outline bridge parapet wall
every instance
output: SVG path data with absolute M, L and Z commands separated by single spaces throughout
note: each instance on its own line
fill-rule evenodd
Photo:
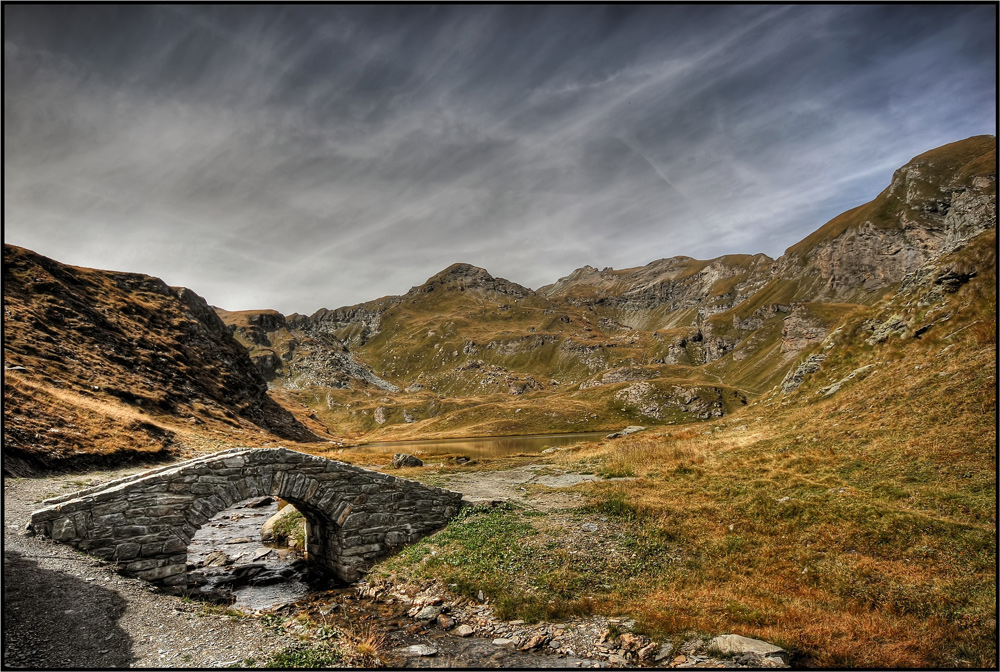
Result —
M 358 580 L 377 559 L 445 525 L 461 509 L 461 494 L 287 449 L 235 449 L 165 467 L 43 502 L 46 506 L 32 514 L 28 529 L 99 557 L 120 563 L 125 573 L 167 586 L 186 585 L 186 549 L 196 531 L 218 512 L 248 498 L 272 494 L 291 502 L 307 519 L 307 558 L 325 567 L 347 582 Z

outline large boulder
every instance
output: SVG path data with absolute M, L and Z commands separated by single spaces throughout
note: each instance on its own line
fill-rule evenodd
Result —
M 261 540 L 265 543 L 280 543 L 287 539 L 290 534 L 291 530 L 297 522 L 295 518 L 302 518 L 301 513 L 293 506 L 289 504 L 282 508 L 265 522 L 261 529 Z
M 713 638 L 707 645 L 708 651 L 717 652 L 722 655 L 733 656 L 741 654 L 757 654 L 762 657 L 776 659 L 787 665 L 790 659 L 788 653 L 783 649 L 777 646 L 761 640 L 749 638 L 733 634 L 724 634 Z
M 407 454 L 397 453 L 393 456 L 391 464 L 392 468 L 413 467 L 418 467 L 423 466 L 423 461 L 413 455 Z
M 630 435 L 631 434 L 643 431 L 647 428 L 643 426 L 629 426 L 621 430 L 617 431 L 610 434 L 605 437 L 607 439 L 615 439 Z

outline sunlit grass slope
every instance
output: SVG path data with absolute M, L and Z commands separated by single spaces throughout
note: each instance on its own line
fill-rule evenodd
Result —
M 557 620 L 571 614 L 596 612 L 635 618 L 641 631 L 680 642 L 692 630 L 707 634 L 733 632 L 777 643 L 793 653 L 798 664 L 829 667 L 996 667 L 996 314 L 995 233 L 991 231 L 907 282 L 887 302 L 850 312 L 839 330 L 813 349 L 827 358 L 790 394 L 775 390 L 721 422 L 680 426 L 565 450 L 543 460 L 561 468 L 634 479 L 576 486 L 588 499 L 574 514 L 599 522 L 603 541 L 553 522 L 553 517 L 518 508 L 472 513 L 385 564 L 381 571 L 407 576 L 432 577 L 464 594 L 486 593 L 504 617 Z M 899 326 L 886 336 L 885 323 Z

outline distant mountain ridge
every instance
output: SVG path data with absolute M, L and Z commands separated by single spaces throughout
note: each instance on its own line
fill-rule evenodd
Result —
M 314 441 L 320 436 L 348 440 L 604 430 L 629 424 L 672 423 L 721 417 L 757 399 L 785 394 L 817 371 L 840 330 L 851 324 L 853 343 L 882 343 L 887 338 L 919 338 L 960 318 L 968 324 L 983 322 L 968 299 L 953 311 L 915 310 L 900 293 L 943 301 L 969 283 L 982 295 L 984 278 L 996 276 L 986 249 L 996 226 L 996 156 L 993 136 L 979 136 L 923 153 L 896 171 L 890 185 L 875 200 L 836 217 L 774 260 L 764 255 L 729 255 L 710 260 L 674 257 L 623 270 L 584 267 L 535 291 L 468 264 L 453 264 L 405 293 L 304 316 L 265 310 L 231 312 L 211 307 L 194 292 L 148 276 L 70 267 L 13 245 L 4 245 L 4 468 L 6 474 L 97 460 L 164 456 L 180 446 L 211 445 L 215 433 L 255 444 L 275 440 Z
M 394 414 L 408 423 L 433 422 L 444 413 L 441 399 L 488 395 L 558 395 L 613 383 L 648 401 L 588 411 L 586 423 L 575 410 L 538 429 L 593 427 L 625 420 L 660 419 L 678 395 L 670 391 L 677 380 L 712 397 L 725 398 L 731 385 L 735 398 L 758 395 L 781 380 L 800 353 L 820 342 L 848 314 L 878 301 L 907 275 L 996 225 L 996 165 L 994 136 L 977 136 L 923 153 L 896 171 L 890 185 L 874 200 L 835 218 L 773 260 L 765 255 L 728 255 L 707 261 L 675 256 L 625 270 L 582 268 L 535 291 L 468 264 L 454 264 L 402 295 L 286 318 L 284 339 L 325 342 L 330 351 L 350 352 L 353 369 L 339 368 L 340 389 L 376 387 L 384 392 L 433 395 Z M 362 432 L 376 431 L 394 423 L 388 409 L 407 406 L 403 398 L 388 398 L 381 407 L 357 410 L 358 402 L 336 402 L 327 394 L 317 413 Z M 322 364 L 287 355 L 272 372 L 272 388 L 286 387 L 303 368 L 321 378 Z M 686 403 L 672 404 L 701 416 L 726 412 L 726 404 L 691 404 L 692 394 L 683 393 Z M 351 419 L 337 414 L 337 404 L 352 404 Z M 260 358 L 260 346 L 243 339 L 244 343 Z M 340 356 L 326 358 L 335 369 Z

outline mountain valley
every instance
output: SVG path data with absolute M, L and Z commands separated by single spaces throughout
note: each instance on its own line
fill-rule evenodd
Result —
M 125 474 L 121 471 L 237 447 L 285 447 L 455 490 L 481 493 L 492 505 L 465 509 L 448 526 L 380 562 L 349 596 L 354 609 L 378 607 L 387 594 L 455 609 L 452 614 L 491 612 L 476 628 L 485 643 L 539 625 L 551 642 L 567 623 L 599 618 L 607 633 L 589 638 L 603 664 L 648 665 L 626 643 L 655 640 L 671 647 L 662 665 L 693 666 L 697 647 L 725 631 L 761 638 L 780 646 L 798 667 L 988 667 L 996 665 L 996 161 L 994 136 L 977 136 L 926 152 L 901 167 L 878 197 L 833 219 L 779 256 L 729 254 L 709 261 L 676 256 L 623 270 L 586 266 L 534 290 L 456 262 L 405 293 L 304 316 L 267 309 L 229 311 L 151 276 L 68 266 L 15 245 L 4 244 L 4 501 L 25 516 L 44 497 Z M 385 665 L 384 635 L 338 623 L 332 597 L 321 595 L 297 611 L 214 624 L 218 632 L 253 631 L 237 647 L 248 656 L 278 655 L 279 643 L 261 644 L 265 623 L 280 623 L 282 653 L 334 655 L 336 636 L 351 642 L 354 658 L 301 658 Z M 355 448 L 380 441 L 620 430 L 629 424 L 644 431 L 500 457 L 436 453 L 421 466 L 389 467 L 397 447 Z M 25 522 L 5 517 L 5 541 L 19 553 L 43 553 L 52 542 L 17 534 Z M 151 609 L 194 609 L 128 584 Z M 192 660 L 206 665 L 237 663 L 206 645 Z M 164 664 L 160 643 L 141 649 L 143 664 Z M 427 622 L 417 628 L 411 636 L 446 637 Z

